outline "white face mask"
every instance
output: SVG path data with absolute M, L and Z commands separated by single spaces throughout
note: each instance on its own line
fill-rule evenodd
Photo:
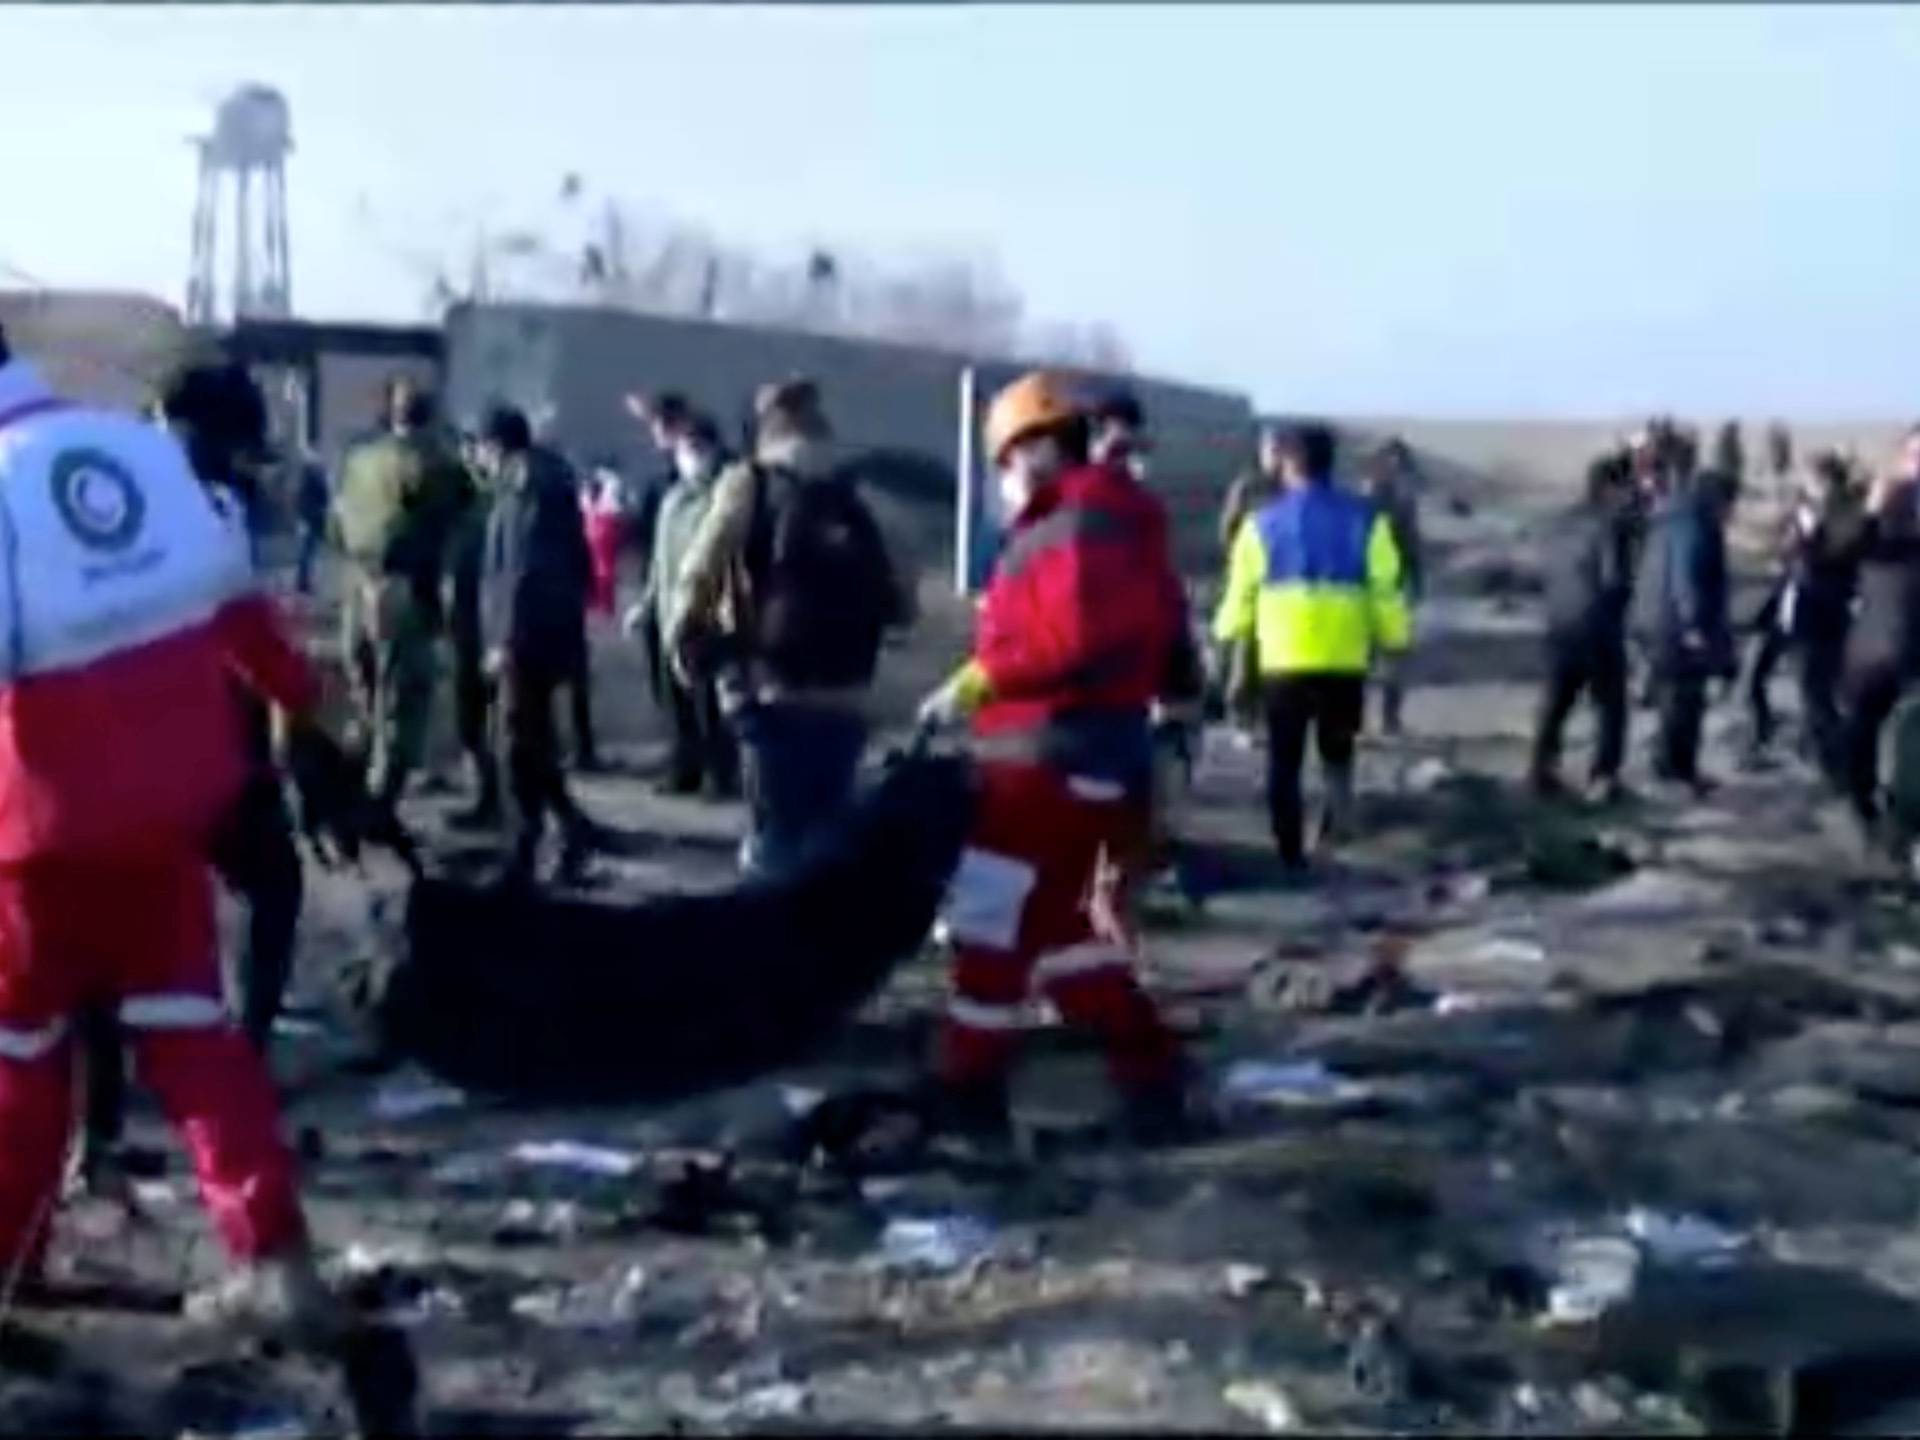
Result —
M 998 473 L 998 492 L 1003 520 L 1010 522 L 1017 519 L 1030 503 L 1044 480 L 1059 468 L 1061 455 L 1050 436 L 1019 443 L 1011 449 Z
M 1022 513 L 1032 498 L 1034 483 L 1029 471 L 1015 458 L 997 473 L 997 490 L 1001 520 L 1011 522 Z
M 708 478 L 713 468 L 713 460 L 710 454 L 689 446 L 680 446 L 675 453 L 676 471 L 683 480 L 697 482 Z

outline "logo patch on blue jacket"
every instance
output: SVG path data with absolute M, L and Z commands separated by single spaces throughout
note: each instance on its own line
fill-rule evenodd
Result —
M 70 532 L 87 548 L 100 552 L 117 554 L 130 548 L 139 539 L 146 516 L 146 498 L 121 462 L 101 451 L 77 448 L 57 454 L 50 467 L 49 480 L 55 508 Z

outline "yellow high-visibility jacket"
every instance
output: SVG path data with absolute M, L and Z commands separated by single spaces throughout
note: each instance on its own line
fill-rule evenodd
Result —
M 1403 583 L 1402 562 L 1387 517 L 1363 500 L 1329 484 L 1315 484 L 1285 494 L 1246 519 L 1234 540 L 1224 589 L 1212 628 L 1216 640 L 1228 644 L 1254 639 L 1261 675 L 1365 674 L 1376 651 L 1399 652 L 1409 646 L 1411 621 Z

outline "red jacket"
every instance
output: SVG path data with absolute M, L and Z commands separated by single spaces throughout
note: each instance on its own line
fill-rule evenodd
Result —
M 229 684 L 234 677 L 295 714 L 313 708 L 318 686 L 312 671 L 290 642 L 270 601 L 255 591 L 245 537 L 221 517 L 172 437 L 137 418 L 61 404 L 21 364 L 0 367 L 0 527 L 9 543 L 0 548 L 0 866 L 47 857 L 145 853 L 199 845 L 241 788 L 247 759 Z
M 1144 725 L 1147 708 L 1160 691 L 1184 616 L 1184 594 L 1171 560 L 1167 517 L 1161 502 L 1118 466 L 1087 465 L 1067 471 L 1044 487 L 1013 526 L 979 612 L 974 657 L 992 686 L 992 696 L 975 716 L 975 732 L 983 737 L 1055 729 L 1084 717 L 1136 718 Z

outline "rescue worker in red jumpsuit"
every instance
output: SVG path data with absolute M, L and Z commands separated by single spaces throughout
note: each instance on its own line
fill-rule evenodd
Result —
M 939 1045 L 934 1110 L 940 1130 L 995 1143 L 1010 1135 L 1007 1075 L 1031 999 L 1044 994 L 1066 1022 L 1101 1036 L 1123 1101 L 1124 1127 L 1143 1144 L 1176 1138 L 1190 1127 L 1186 1067 L 1178 1043 L 1138 984 L 1124 947 L 1089 911 L 1101 852 L 1132 854 L 1145 832 L 1151 769 L 1149 707 L 1163 685 L 1185 607 L 1170 557 L 1165 509 L 1118 462 L 1088 463 L 1088 419 L 1081 400 L 1061 376 L 1033 372 L 1000 392 L 985 427 L 1008 527 L 1004 549 L 979 610 L 973 658 L 923 704 L 921 722 L 930 729 L 970 717 L 980 780 L 974 831 L 952 885 L 944 923 L 955 947 L 953 990 Z
M 222 1004 L 208 851 L 213 828 L 241 792 L 245 754 L 228 682 L 235 676 L 294 717 L 312 714 L 318 681 L 253 583 L 243 535 L 221 519 L 174 437 L 139 418 L 63 402 L 0 343 L 0 508 L 9 540 L 0 557 L 0 811 L 0 1221 L 0 1268 L 29 1295 L 41 1288 L 48 1233 L 73 1117 L 71 1021 L 88 1007 L 113 1007 L 130 1038 L 141 1074 L 186 1142 L 215 1231 L 241 1266 L 225 1284 L 189 1303 L 200 1318 L 254 1322 L 313 1339 L 337 1336 L 342 1312 L 318 1278 L 270 1075 Z M 293 745 L 341 759 L 329 740 L 296 717 Z M 313 775 L 315 766 L 292 754 L 295 773 Z

